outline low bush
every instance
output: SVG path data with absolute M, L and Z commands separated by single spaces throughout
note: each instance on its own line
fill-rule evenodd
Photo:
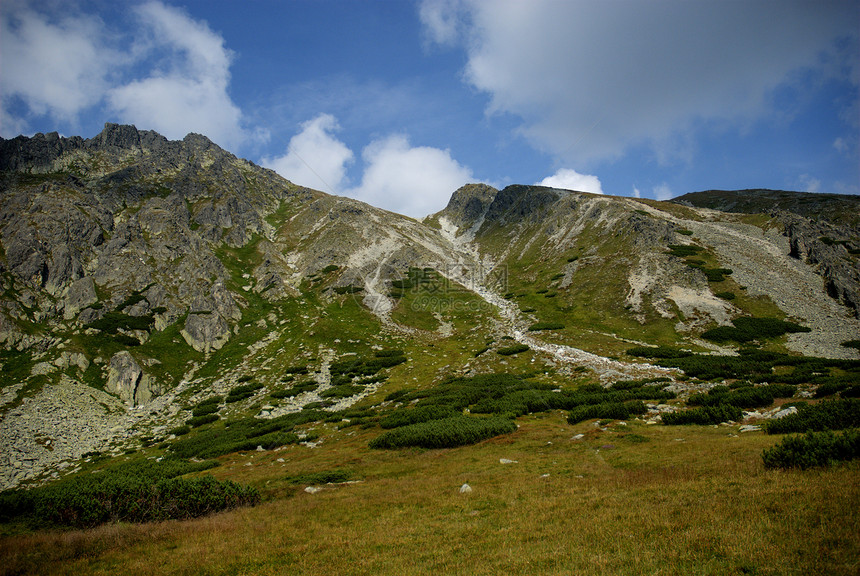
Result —
M 539 322 L 529 326 L 528 330 L 531 331 L 559 330 L 564 329 L 565 325 L 560 323 L 548 322 Z
M 259 493 L 254 488 L 243 486 L 227 480 L 219 481 L 210 476 L 192 479 L 178 478 L 184 474 L 205 470 L 217 465 L 214 461 L 195 463 L 174 459 L 167 459 L 161 462 L 147 460 L 130 462 L 109 467 L 94 474 L 81 474 L 67 477 L 54 483 L 28 490 L 16 490 L 0 493 L 0 521 L 23 520 L 39 526 L 56 526 L 89 527 L 108 522 L 142 522 L 193 518 L 243 505 L 254 505 L 260 501 Z
M 195 417 L 205 416 L 205 415 L 217 413 L 220 408 L 219 404 L 213 402 L 199 405 L 193 409 L 192 414 Z
M 637 401 L 619 402 L 608 402 L 596 404 L 580 406 L 570 411 L 568 417 L 569 424 L 575 424 L 584 420 L 597 419 L 627 420 L 630 416 L 642 414 L 646 412 L 647 408 L 642 401 L 636 400 Z
M 456 415 L 460 412 L 451 406 L 430 405 L 410 408 L 404 408 L 396 410 L 388 414 L 380 420 L 379 424 L 384 429 L 389 429 L 396 428 L 413 424 L 446 418 Z
M 310 392 L 316 390 L 319 386 L 318 382 L 311 380 L 298 383 L 284 390 L 278 390 L 270 393 L 270 397 L 278 399 L 293 397 L 305 392 Z
M 702 335 L 703 338 L 717 342 L 733 341 L 743 343 L 763 338 L 774 338 L 787 333 L 810 332 L 809 328 L 794 323 L 772 318 L 739 317 L 733 321 L 734 327 L 722 326 L 705 331 Z
M 284 369 L 284 373 L 293 375 L 298 374 L 308 374 L 309 370 L 308 365 L 297 365 L 295 366 L 290 366 Z
M 192 428 L 196 428 L 219 420 L 218 414 L 204 414 L 206 415 L 195 416 L 186 420 L 186 425 Z
M 798 412 L 779 419 L 769 420 L 765 425 L 765 430 L 768 434 L 801 433 L 809 431 L 840 430 L 860 427 L 860 400 L 853 398 L 826 400 L 816 404 L 806 404 L 798 407 Z
M 248 398 L 254 395 L 257 391 L 263 387 L 263 385 L 259 383 L 253 383 L 236 387 L 230 390 L 225 400 L 226 403 L 234 403 Z
M 187 434 L 191 431 L 191 427 L 187 425 L 183 425 L 169 430 L 168 433 L 170 435 L 181 436 Z
M 448 448 L 476 443 L 497 436 L 515 431 L 517 426 L 513 419 L 498 417 L 479 417 L 459 415 L 452 417 L 404 426 L 388 430 L 370 442 L 369 446 L 373 448 L 390 449 L 406 447 L 437 448 Z
M 499 348 L 496 352 L 500 355 L 507 356 L 514 355 L 530 350 L 529 346 L 522 344 L 519 344 L 508 347 Z
M 304 410 L 268 420 L 253 418 L 247 418 L 225 422 L 224 426 L 214 426 L 192 435 L 174 440 L 169 446 L 170 452 L 179 458 L 215 458 L 232 452 L 255 449 L 259 444 L 267 449 L 272 449 L 285 445 L 297 443 L 301 439 L 292 431 L 296 425 L 322 420 L 329 415 L 306 406 Z M 314 439 L 313 434 L 304 439 Z
M 710 425 L 730 421 L 738 421 L 742 416 L 742 410 L 734 406 L 726 405 L 715 405 L 663 414 L 661 417 L 663 423 L 667 425 L 682 425 L 689 424 Z
M 718 386 L 712 389 L 706 394 L 696 394 L 688 397 L 687 404 L 693 406 L 705 406 L 728 405 L 743 408 L 757 408 L 771 405 L 775 398 L 790 398 L 796 393 L 796 386 L 781 384 L 773 384 L 765 386 L 755 387 L 749 386 L 738 388 L 732 390 L 725 386 Z
M 762 454 L 763 463 L 766 468 L 795 468 L 806 469 L 814 467 L 827 466 L 837 462 L 853 460 L 860 457 L 860 430 L 852 429 L 837 434 L 830 431 L 815 432 L 811 431 L 803 435 L 784 437 L 780 443 L 771 448 L 764 450 Z
M 333 483 L 340 483 L 348 481 L 353 475 L 352 471 L 345 469 L 336 469 L 332 470 L 294 475 L 289 478 L 290 484 L 309 485 L 317 485 Z
M 673 244 L 668 246 L 670 255 L 682 258 L 689 256 L 695 256 L 704 249 L 698 246 L 688 245 L 677 245 Z
M 379 350 L 374 352 L 374 356 L 378 358 L 403 357 L 406 353 L 402 350 L 396 349 L 387 349 L 385 350 Z
M 325 398 L 347 398 L 358 394 L 364 391 L 364 387 L 351 384 L 343 384 L 334 386 L 319 393 L 320 397 Z
M 113 337 L 114 341 L 124 346 L 140 346 L 141 344 L 139 339 L 128 335 L 123 333 L 116 333 Z
M 136 316 L 131 316 L 120 312 L 112 311 L 106 313 L 103 317 L 88 324 L 87 327 L 96 329 L 109 334 L 116 334 L 120 328 L 129 331 L 137 330 L 150 331 L 154 323 L 154 318 L 152 315 Z

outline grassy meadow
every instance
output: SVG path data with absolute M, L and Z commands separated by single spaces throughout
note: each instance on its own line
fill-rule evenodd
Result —
M 141 524 L 110 524 L 88 530 L 7 534 L 0 541 L 0 565 L 4 574 L 297 574 L 755 574 L 856 574 L 860 557 L 860 486 L 856 461 L 832 468 L 801 471 L 765 470 L 760 453 L 781 438 L 757 432 L 739 434 L 737 426 L 667 426 L 612 422 L 600 428 L 594 420 L 570 426 L 561 411 L 518 417 L 518 431 L 473 445 L 449 449 L 370 450 L 366 445 L 379 431 L 313 423 L 324 441 L 316 448 L 294 444 L 275 451 L 238 453 L 222 457 L 220 466 L 206 473 L 256 486 L 263 498 L 262 504 L 191 520 Z M 350 479 L 309 494 L 294 478 L 333 470 Z M 459 492 L 465 482 L 473 491 Z

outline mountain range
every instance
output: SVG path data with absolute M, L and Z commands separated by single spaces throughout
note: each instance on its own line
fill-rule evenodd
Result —
M 860 334 L 860 197 L 763 190 L 694 192 L 669 201 L 607 196 L 537 186 L 469 184 L 455 191 L 445 209 L 418 221 L 356 201 L 299 186 L 192 133 L 179 142 L 130 126 L 108 124 L 95 138 L 61 137 L 55 133 L 0 140 L 0 363 L 0 488 L 39 482 L 79 469 L 89 453 L 119 454 L 178 437 L 172 432 L 189 418 L 189 407 L 252 382 L 258 386 L 244 399 L 223 405 L 222 418 L 247 415 L 266 420 L 312 408 L 335 414 L 351 407 L 377 405 L 396 390 L 429 387 L 453 378 L 508 371 L 607 385 L 623 379 L 664 378 L 681 386 L 679 371 L 628 353 L 632 347 L 679 349 L 706 355 L 737 356 L 745 341 L 713 337 L 715 328 L 732 328 L 738 318 L 767 318 L 803 328 L 756 342 L 763 351 L 835 359 L 858 359 L 858 348 L 847 345 Z M 385 378 L 339 380 L 338 366 L 351 359 L 384 358 L 393 349 L 409 360 L 384 367 Z M 295 373 L 307 374 L 314 385 L 287 396 Z

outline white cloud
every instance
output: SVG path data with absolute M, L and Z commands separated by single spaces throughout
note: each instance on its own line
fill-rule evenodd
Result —
M 34 115 L 51 115 L 64 120 L 73 120 L 81 110 L 98 102 L 108 84 L 110 68 L 124 61 L 122 55 L 108 48 L 103 40 L 102 23 L 97 17 L 66 15 L 59 18 L 49 18 L 30 9 L 26 4 L 11 1 L 4 7 L 0 21 L 0 57 L 2 61 L 2 81 L 0 85 L 3 101 L 4 134 L 10 122 L 17 128 L 24 126 L 23 118 L 10 116 L 7 110 L 10 99 L 17 97 L 23 100 Z
M 181 10 L 153 1 L 138 7 L 135 11 L 143 27 L 152 36 L 145 52 L 148 56 L 157 54 L 159 62 L 167 62 L 152 69 L 149 76 L 114 88 L 108 92 L 107 99 L 110 106 L 123 122 L 138 123 L 155 130 L 170 138 L 180 138 L 190 132 L 202 133 L 224 147 L 233 148 L 249 137 L 241 127 L 242 113 L 228 95 L 232 54 L 224 45 L 223 38 L 209 29 L 207 23 L 194 20 Z
M 381 208 L 417 218 L 441 210 L 446 204 L 455 190 L 474 179 L 471 171 L 452 158 L 449 151 L 431 147 L 413 147 L 406 136 L 397 133 L 374 141 L 363 149 L 361 156 L 363 164 L 361 181 L 356 187 L 342 188 L 348 183 L 347 166 L 353 162 L 354 153 L 332 134 L 339 129 L 337 119 L 329 114 L 322 114 L 302 125 L 302 131 L 291 138 L 286 155 L 275 158 L 262 158 L 260 163 L 296 183 L 351 197 Z
M 569 190 L 599 194 L 603 194 L 601 184 L 597 176 L 581 174 L 572 169 L 560 169 L 553 175 L 545 178 L 536 184 L 538 185 Z
M 456 189 L 473 180 L 472 172 L 452 158 L 449 151 L 430 147 L 412 147 L 404 135 L 393 135 L 373 142 L 363 150 L 362 157 L 366 165 L 360 185 L 345 194 L 377 206 L 414 217 L 421 217 L 442 209 Z
M 23 131 L 29 117 L 46 115 L 57 121 L 76 123 L 82 112 L 105 102 L 117 120 L 156 130 L 169 138 L 181 138 L 190 132 L 203 133 L 222 146 L 230 148 L 257 136 L 242 129 L 242 113 L 229 96 L 231 54 L 220 35 L 212 31 L 205 22 L 194 20 L 181 10 L 154 0 L 138 6 L 130 12 L 135 21 L 135 31 L 129 35 L 117 30 L 108 30 L 103 22 L 95 16 L 76 14 L 73 6 L 61 16 L 37 11 L 24 2 L 9 0 L 3 8 L 0 32 L 0 51 L 3 79 L 1 84 L 3 132 L 8 135 L 9 127 Z
M 818 193 L 822 192 L 822 184 L 820 180 L 808 174 L 802 174 L 797 181 L 801 191 L 807 192 Z
M 342 142 L 333 137 L 331 133 L 337 131 L 339 127 L 334 115 L 322 114 L 311 120 L 302 124 L 302 131 L 291 138 L 285 155 L 275 158 L 262 158 L 261 164 L 276 171 L 282 176 L 295 183 L 313 188 L 321 189 L 334 194 L 338 193 L 345 180 L 347 166 L 354 158 L 353 152 Z
M 653 197 L 658 200 L 661 201 L 669 200 L 673 198 L 674 194 L 666 182 L 661 184 L 653 188 Z
M 456 31 L 468 57 L 464 76 L 469 83 L 490 95 L 489 112 L 512 113 L 523 119 L 522 132 L 539 149 L 550 152 L 563 161 L 588 162 L 616 158 L 632 146 L 649 145 L 661 159 L 689 157 L 689 131 L 703 122 L 728 122 L 736 127 L 773 111 L 770 98 L 775 88 L 790 80 L 792 71 L 820 65 L 820 53 L 833 47 L 833 40 L 841 35 L 856 37 L 856 13 L 850 2 L 812 3 L 804 0 L 727 2 L 691 2 L 687 1 L 629 2 L 533 0 L 463 0 L 459 2 L 426 0 L 419 13 L 429 36 L 449 45 Z
M 638 188 L 634 186 L 633 189 L 633 194 L 635 198 L 641 198 L 641 192 Z

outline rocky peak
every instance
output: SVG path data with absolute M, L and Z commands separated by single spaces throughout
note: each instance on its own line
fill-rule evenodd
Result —
M 569 191 L 540 186 L 510 185 L 496 194 L 486 213 L 486 220 L 492 222 L 503 224 L 520 221 L 526 219 L 540 218 L 550 206 L 566 195 L 570 195 Z
M 487 210 L 499 191 L 492 187 L 485 184 L 467 184 L 454 192 L 448 204 L 440 215 L 459 228 L 469 228 L 486 215 Z

